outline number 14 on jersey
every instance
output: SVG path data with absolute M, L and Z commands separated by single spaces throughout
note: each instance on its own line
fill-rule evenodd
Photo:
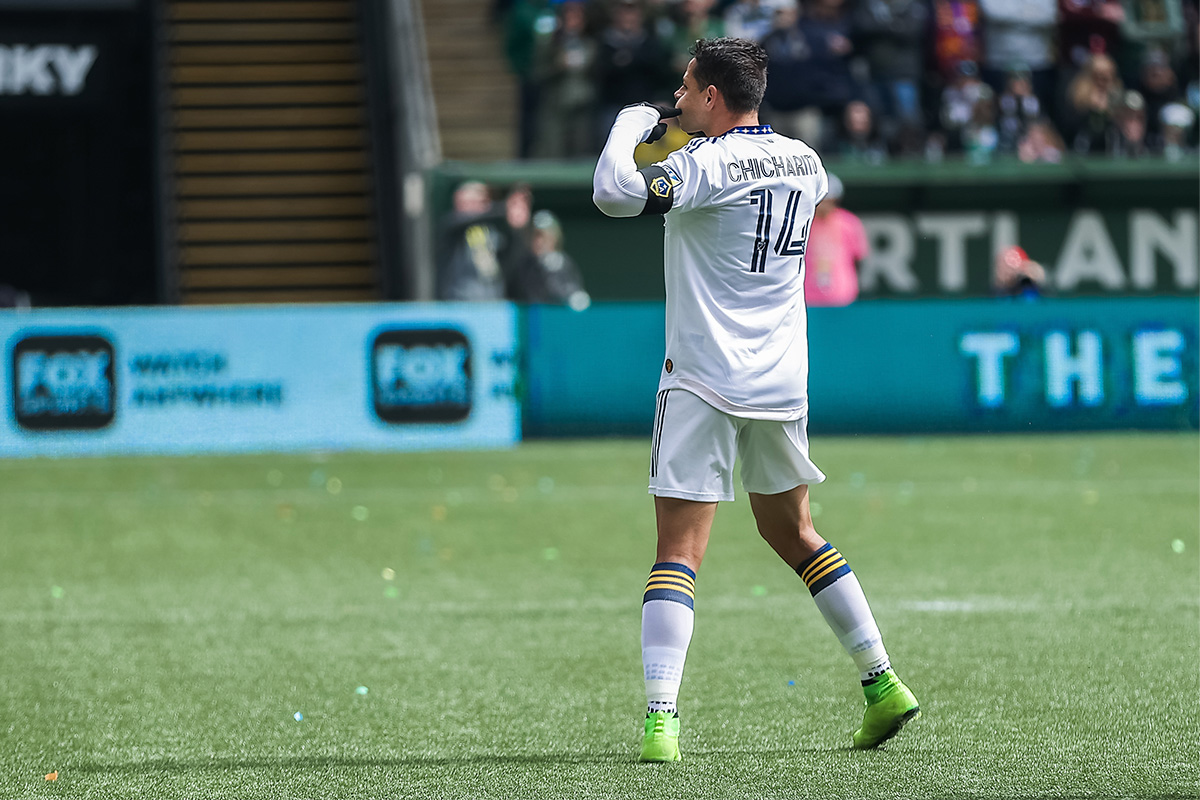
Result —
M 772 212 L 774 192 L 764 187 L 750 192 L 750 203 L 758 207 L 758 216 L 756 228 L 754 250 L 750 263 L 750 272 L 764 272 L 769 249 L 771 245 Z M 798 237 L 794 238 L 796 225 L 802 190 L 793 190 L 788 193 L 782 222 L 774 248 L 775 254 L 786 257 L 795 256 L 803 257 L 809 232 L 811 218 L 806 221 Z

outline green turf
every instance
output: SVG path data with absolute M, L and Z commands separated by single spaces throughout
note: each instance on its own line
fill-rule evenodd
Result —
M 861 718 L 857 674 L 797 579 L 756 537 L 745 498 L 721 508 L 697 592 L 697 622 L 682 699 L 684 761 L 677 765 L 636 765 L 643 703 L 638 642 L 641 590 L 653 557 L 652 505 L 644 490 L 646 441 L 540 442 L 508 452 L 0 462 L 0 798 L 732 798 L 1159 798 L 1196 796 L 1200 760 L 1200 497 L 1196 435 L 817 439 L 813 456 L 832 478 L 813 492 L 818 529 L 848 557 L 871 599 L 895 665 L 921 699 L 925 714 L 882 752 L 851 752 L 849 734 Z

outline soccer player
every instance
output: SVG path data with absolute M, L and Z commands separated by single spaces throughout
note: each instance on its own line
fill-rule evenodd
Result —
M 642 606 L 642 649 L 647 705 L 641 761 L 680 761 L 677 699 L 693 627 L 696 581 L 718 502 L 732 500 L 734 458 L 742 459 L 741 477 L 761 536 L 807 585 L 821 613 L 857 666 L 866 698 L 864 721 L 851 737 L 855 748 L 877 748 L 920 713 L 916 697 L 895 675 L 861 586 L 843 556 L 814 531 L 807 487 L 826 478 L 809 457 L 807 437 L 807 339 L 803 284 L 805 243 L 815 206 L 828 192 L 828 179 L 819 157 L 810 147 L 759 124 L 758 111 L 766 86 L 767 55 L 757 44 L 741 39 L 698 40 L 670 110 L 643 104 L 626 107 L 617 116 L 595 171 L 593 201 L 608 216 L 665 215 L 666 350 L 657 397 L 648 489 L 655 497 L 657 548 Z M 663 134 L 663 117 L 678 115 L 681 129 L 698 137 L 660 162 L 639 171 L 632 155 L 638 144 Z

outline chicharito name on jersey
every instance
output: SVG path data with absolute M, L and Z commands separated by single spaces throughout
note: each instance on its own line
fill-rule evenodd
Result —
M 726 177 L 732 182 L 750 181 L 789 176 L 816 175 L 819 171 L 817 160 L 811 155 L 788 154 L 781 156 L 767 156 L 723 162 Z M 731 134 L 768 135 L 777 135 L 769 125 L 736 127 L 718 137 L 694 140 L 686 149 L 693 150 L 703 141 L 715 141 Z

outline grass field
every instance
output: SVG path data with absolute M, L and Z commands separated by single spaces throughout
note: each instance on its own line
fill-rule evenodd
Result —
M 818 529 L 848 557 L 871 599 L 894 662 L 922 700 L 925 716 L 881 752 L 851 752 L 848 734 L 861 718 L 857 674 L 797 579 L 756 537 L 745 498 L 722 507 L 697 591 L 697 622 L 682 697 L 684 762 L 675 766 L 635 764 L 643 702 L 638 645 L 641 590 L 653 557 L 652 505 L 644 490 L 648 443 L 625 440 L 529 443 L 512 452 L 0 462 L 0 798 L 956 798 L 1179 798 L 1196 796 L 1200 774 L 1200 452 L 1195 434 L 984 438 L 817 438 L 812 454 L 832 478 L 813 492 Z

